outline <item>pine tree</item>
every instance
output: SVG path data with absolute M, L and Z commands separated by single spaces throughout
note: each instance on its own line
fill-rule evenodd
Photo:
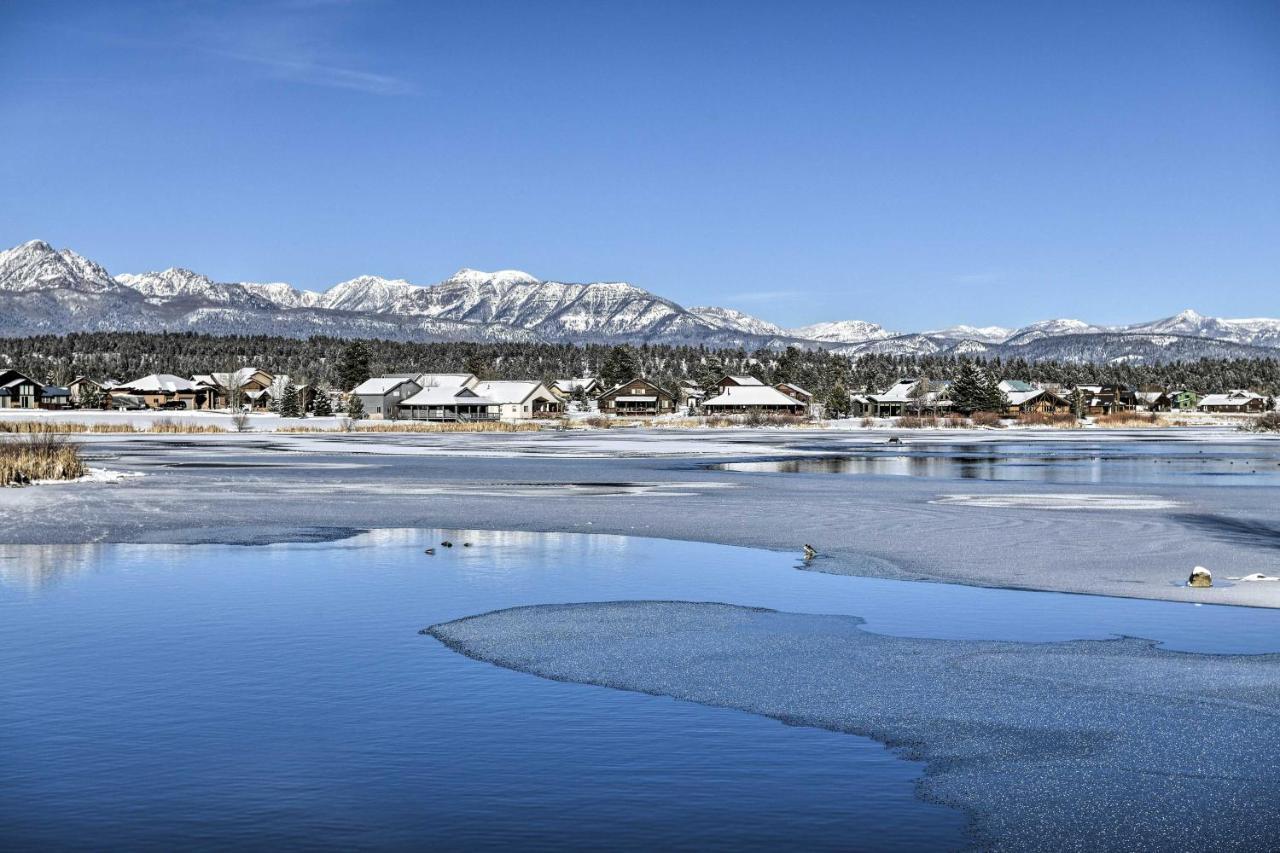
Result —
M 338 382 L 340 387 L 346 390 L 350 390 L 368 380 L 372 374 L 370 363 L 371 355 L 368 347 L 362 340 L 354 340 L 343 349 L 337 365 Z
M 985 401 L 986 392 L 982 371 L 971 362 L 966 361 L 961 363 L 960 367 L 951 387 L 949 395 L 954 409 L 964 414 L 969 414 L 981 410 Z
M 303 416 L 299 398 L 298 390 L 292 382 L 286 384 L 281 397 L 279 412 L 281 417 L 290 418 L 299 418 Z
M 356 421 L 365 418 L 365 412 L 362 400 L 358 395 L 350 394 L 347 401 L 345 412 L 346 417 Z
M 1008 398 L 999 386 L 999 381 L 994 373 L 985 369 L 982 373 L 982 392 L 981 411 L 1001 413 L 1005 413 L 1009 406 Z
M 829 393 L 826 403 L 826 414 L 830 417 L 835 418 L 846 417 L 851 411 L 853 405 L 850 397 L 842 385 L 836 385 Z
M 327 417 L 332 416 L 333 412 L 328 393 L 323 389 L 317 389 L 313 405 L 313 414 L 318 417 Z
M 78 404 L 82 409 L 95 410 L 102 409 L 105 401 L 102 389 L 93 384 L 85 383 L 81 388 Z
M 599 377 L 607 390 L 637 377 L 642 373 L 634 351 L 628 346 L 617 346 L 611 348 L 603 363 Z

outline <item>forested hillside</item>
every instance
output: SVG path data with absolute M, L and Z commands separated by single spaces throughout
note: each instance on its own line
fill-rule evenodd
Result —
M 955 356 L 866 355 L 853 359 L 828 352 L 795 349 L 746 351 L 658 345 L 625 346 L 511 343 L 415 343 L 367 340 L 373 373 L 471 371 L 486 379 L 553 378 L 590 374 L 613 378 L 613 373 L 632 369 L 668 386 L 684 378 L 708 385 L 725 373 L 750 373 L 768 382 L 790 381 L 823 396 L 839 384 L 851 391 L 882 390 L 904 375 L 951 379 L 962 359 Z M 46 381 L 62 385 L 81 373 L 97 379 L 127 380 L 155 372 L 185 376 L 254 365 L 276 374 L 289 374 L 296 381 L 336 386 L 335 364 L 349 341 L 326 337 L 299 339 L 264 336 L 216 336 L 188 333 L 160 334 L 121 332 L 0 339 L 0 366 L 15 367 Z M 1186 387 L 1205 393 L 1245 387 L 1271 395 L 1280 394 L 1280 359 L 1210 359 L 1162 364 L 1098 364 L 974 358 L 988 365 L 998 377 L 1064 384 L 1120 383 L 1137 386 Z

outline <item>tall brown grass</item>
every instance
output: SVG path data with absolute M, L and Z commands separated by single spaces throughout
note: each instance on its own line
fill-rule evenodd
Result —
M 1080 427 L 1080 423 L 1073 413 L 1066 412 L 1022 412 L 1017 417 L 1018 423 L 1025 426 L 1044 426 L 1068 429 L 1076 429 Z
M 152 422 L 148 431 L 154 433 L 179 434 L 224 433 L 228 431 L 223 427 L 213 424 L 195 424 L 167 419 L 161 419 Z
M 0 441 L 0 486 L 28 484 L 37 480 L 71 480 L 85 475 L 86 469 L 80 456 L 78 445 L 53 432 L 30 431 L 23 437 L 12 437 Z
M 1001 416 L 995 412 L 975 412 L 970 416 L 970 420 L 974 426 L 979 427 L 999 428 L 1003 427 Z
M 1141 427 L 1162 426 L 1162 421 L 1155 412 L 1145 413 L 1128 411 L 1126 412 L 1115 412 L 1108 414 L 1101 414 L 1094 416 L 1094 424 L 1100 427 Z

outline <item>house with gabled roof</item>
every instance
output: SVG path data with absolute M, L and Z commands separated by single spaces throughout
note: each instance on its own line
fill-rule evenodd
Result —
M 191 380 L 202 384 L 210 389 L 209 408 L 217 409 L 222 408 L 250 406 L 256 408 L 264 408 L 269 405 L 270 395 L 266 393 L 277 379 L 269 372 L 250 366 L 233 371 L 194 375 Z
M 715 387 L 722 389 L 730 387 L 762 386 L 766 384 L 752 375 L 725 375 L 717 382 Z
M 413 395 L 401 401 L 399 408 L 399 418 L 414 420 L 450 422 L 495 421 L 501 417 L 501 404 L 494 400 L 484 397 L 465 385 L 446 386 L 436 385 L 424 388 Z
M 400 417 L 400 406 L 403 400 L 408 399 L 423 389 L 414 375 L 402 374 L 373 377 L 360 384 L 350 392 L 359 398 L 366 416 L 372 419 L 394 419 Z
M 676 405 L 675 394 L 640 376 L 627 382 L 619 384 L 600 395 L 597 399 L 599 412 L 624 416 L 655 416 L 673 412 Z
M 544 383 L 534 380 L 524 381 L 483 381 L 469 387 L 477 396 L 488 400 L 498 407 L 499 416 L 505 420 L 516 420 L 555 417 L 564 411 L 564 403 Z
M 582 378 L 562 378 L 552 381 L 549 387 L 562 401 L 567 401 L 580 394 L 589 399 L 597 396 L 600 392 L 600 381 L 594 377 L 584 377 Z
M 744 413 L 769 413 L 799 415 L 806 411 L 807 404 L 773 387 L 762 385 L 729 386 L 722 388 L 721 393 L 703 401 L 702 408 L 705 412 L 717 414 Z
M 805 389 L 793 383 L 783 382 L 773 386 L 779 391 L 807 405 L 811 404 L 814 398 L 813 394 Z
M 0 369 L 0 408 L 11 409 L 39 409 L 44 384 L 25 374 L 13 369 Z
M 167 408 L 208 409 L 213 389 L 203 383 L 170 374 L 152 374 L 113 386 L 107 393 L 114 408 L 118 398 L 128 398 L 139 401 L 149 408 Z
M 1246 389 L 1234 389 L 1225 393 L 1205 395 L 1199 402 L 1197 409 L 1206 412 L 1237 413 L 1261 413 L 1268 408 L 1267 398 L 1260 394 Z

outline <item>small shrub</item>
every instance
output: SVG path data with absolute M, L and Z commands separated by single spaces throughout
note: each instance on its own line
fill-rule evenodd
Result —
M 1262 414 L 1243 428 L 1256 432 L 1280 432 L 1280 412 L 1273 411 Z
M 993 412 L 974 412 L 969 419 L 975 427 L 994 428 L 999 428 L 1003 427 L 1001 416 L 997 413 Z
M 1157 414 L 1153 412 L 1149 413 L 1141 413 L 1133 411 L 1122 411 L 1108 414 L 1101 414 L 1094 417 L 1094 424 L 1101 427 L 1140 427 L 1159 426 L 1161 422 Z
M 905 415 L 897 418 L 895 424 L 898 428 L 909 429 L 923 429 L 937 427 L 938 423 L 936 418 L 916 415 Z
M 1025 412 L 1018 415 L 1017 419 L 1020 424 L 1027 426 L 1044 426 L 1074 429 L 1080 426 L 1078 419 L 1070 412 Z
M 160 419 L 152 422 L 148 431 L 154 433 L 177 434 L 224 433 L 227 431 L 223 427 L 211 424 L 186 423 L 169 419 Z

